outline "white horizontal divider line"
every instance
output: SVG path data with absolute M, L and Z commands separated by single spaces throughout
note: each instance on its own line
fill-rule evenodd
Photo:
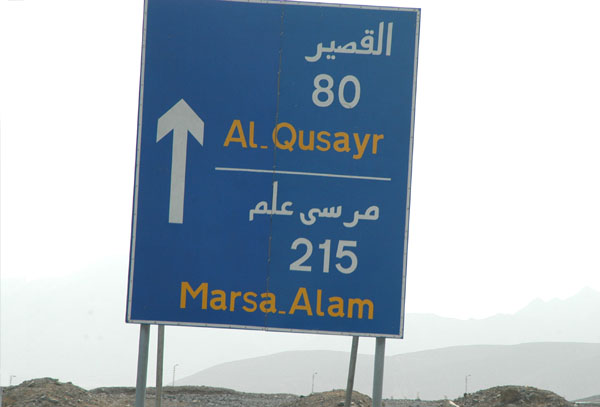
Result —
M 379 181 L 391 181 L 391 178 L 383 177 L 359 176 L 353 175 L 337 174 L 319 173 L 305 172 L 291 171 L 271 170 L 255 169 L 241 168 L 219 167 L 215 167 L 216 171 L 246 172 L 255 173 L 265 173 L 278 174 L 293 175 L 312 176 L 325 177 L 336 178 L 357 179 Z

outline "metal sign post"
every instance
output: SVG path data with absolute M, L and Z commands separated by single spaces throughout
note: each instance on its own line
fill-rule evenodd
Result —
M 158 325 L 157 357 L 156 383 L 156 407 L 161 407 L 162 399 L 163 375 L 164 348 L 164 332 L 165 328 L 164 325 Z
M 150 324 L 140 324 L 140 331 L 138 355 L 136 390 L 135 407 L 144 407 L 145 397 L 146 392 L 147 372 L 148 362 L 149 344 Z
M 348 375 L 344 406 L 350 406 L 351 404 L 353 389 L 355 374 L 356 363 L 357 359 L 357 355 L 359 340 L 359 336 L 352 336 L 352 342 L 350 358 Z
M 383 376 L 384 370 L 385 348 L 385 337 L 377 337 L 376 340 L 374 367 L 373 390 L 372 403 L 372 407 L 381 407 L 382 405 Z

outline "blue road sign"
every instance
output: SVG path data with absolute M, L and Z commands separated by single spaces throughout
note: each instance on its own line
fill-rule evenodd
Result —
M 419 22 L 420 10 L 265 1 L 245 2 L 208 0 L 147 0 L 144 38 L 127 315 L 127 322 L 223 327 L 395 337 L 402 337 L 403 325 L 409 202 Z

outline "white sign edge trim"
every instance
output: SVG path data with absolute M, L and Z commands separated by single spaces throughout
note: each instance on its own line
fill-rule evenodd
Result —
M 402 339 L 402 336 L 397 334 L 377 333 L 350 332 L 340 331 L 306 330 L 300 329 L 286 328 L 268 327 L 256 325 L 243 325 L 227 324 L 205 323 L 183 322 L 144 320 L 139 320 L 138 319 L 128 321 L 128 323 L 157 325 L 176 326 L 201 327 L 223 328 L 232 329 L 240 329 L 260 331 L 273 332 L 301 333 L 310 334 L 320 334 L 344 336 L 378 337 L 382 337 L 398 339 Z
M 385 6 L 378 6 L 360 5 L 336 3 L 329 3 L 313 2 L 289 0 L 216 0 L 226 2 L 247 3 L 277 4 L 281 5 L 304 6 L 327 7 L 337 8 L 360 9 L 388 11 L 407 11 L 420 12 L 420 8 L 401 7 Z
M 406 295 L 407 260 L 408 250 L 409 228 L 409 221 L 411 196 L 412 174 L 414 135 L 416 104 L 417 75 L 420 26 L 421 13 L 419 9 L 416 14 L 415 41 L 415 53 L 413 61 L 413 80 L 412 95 L 411 118 L 410 138 L 407 182 L 406 201 L 405 228 L 404 240 L 403 263 L 402 288 L 400 324 L 400 338 L 403 338 L 404 334 L 405 307 Z
M 139 178 L 141 150 L 141 143 L 143 116 L 144 84 L 146 55 L 147 18 L 148 10 L 148 0 L 144 0 L 142 39 L 139 99 L 138 110 L 138 125 L 136 141 L 136 158 L 135 167 L 134 194 L 132 213 L 132 217 L 131 234 L 129 268 L 128 272 L 129 276 L 127 291 L 127 300 L 126 321 L 131 320 L 131 315 L 133 288 L 133 280 L 135 261 L 136 233 L 137 227 L 137 219 L 139 192 Z

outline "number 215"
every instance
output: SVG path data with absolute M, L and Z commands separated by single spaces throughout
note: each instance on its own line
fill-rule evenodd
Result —
M 358 259 L 355 253 L 347 248 L 353 248 L 357 247 L 357 241 L 341 240 L 338 243 L 336 254 L 336 258 L 341 259 L 347 256 L 350 260 L 350 265 L 347 267 L 342 266 L 341 262 L 336 263 L 335 266 L 338 271 L 344 274 L 351 274 L 357 267 L 358 263 Z M 306 250 L 304 254 L 290 265 L 290 270 L 295 271 L 305 271 L 310 272 L 312 267 L 304 264 L 310 257 L 312 255 L 313 247 L 312 243 L 306 238 L 297 238 L 291 245 L 291 250 L 297 250 L 301 245 L 305 246 Z M 322 243 L 318 245 L 319 249 L 323 250 L 323 272 L 328 274 L 329 270 L 331 247 L 331 239 L 327 239 Z

